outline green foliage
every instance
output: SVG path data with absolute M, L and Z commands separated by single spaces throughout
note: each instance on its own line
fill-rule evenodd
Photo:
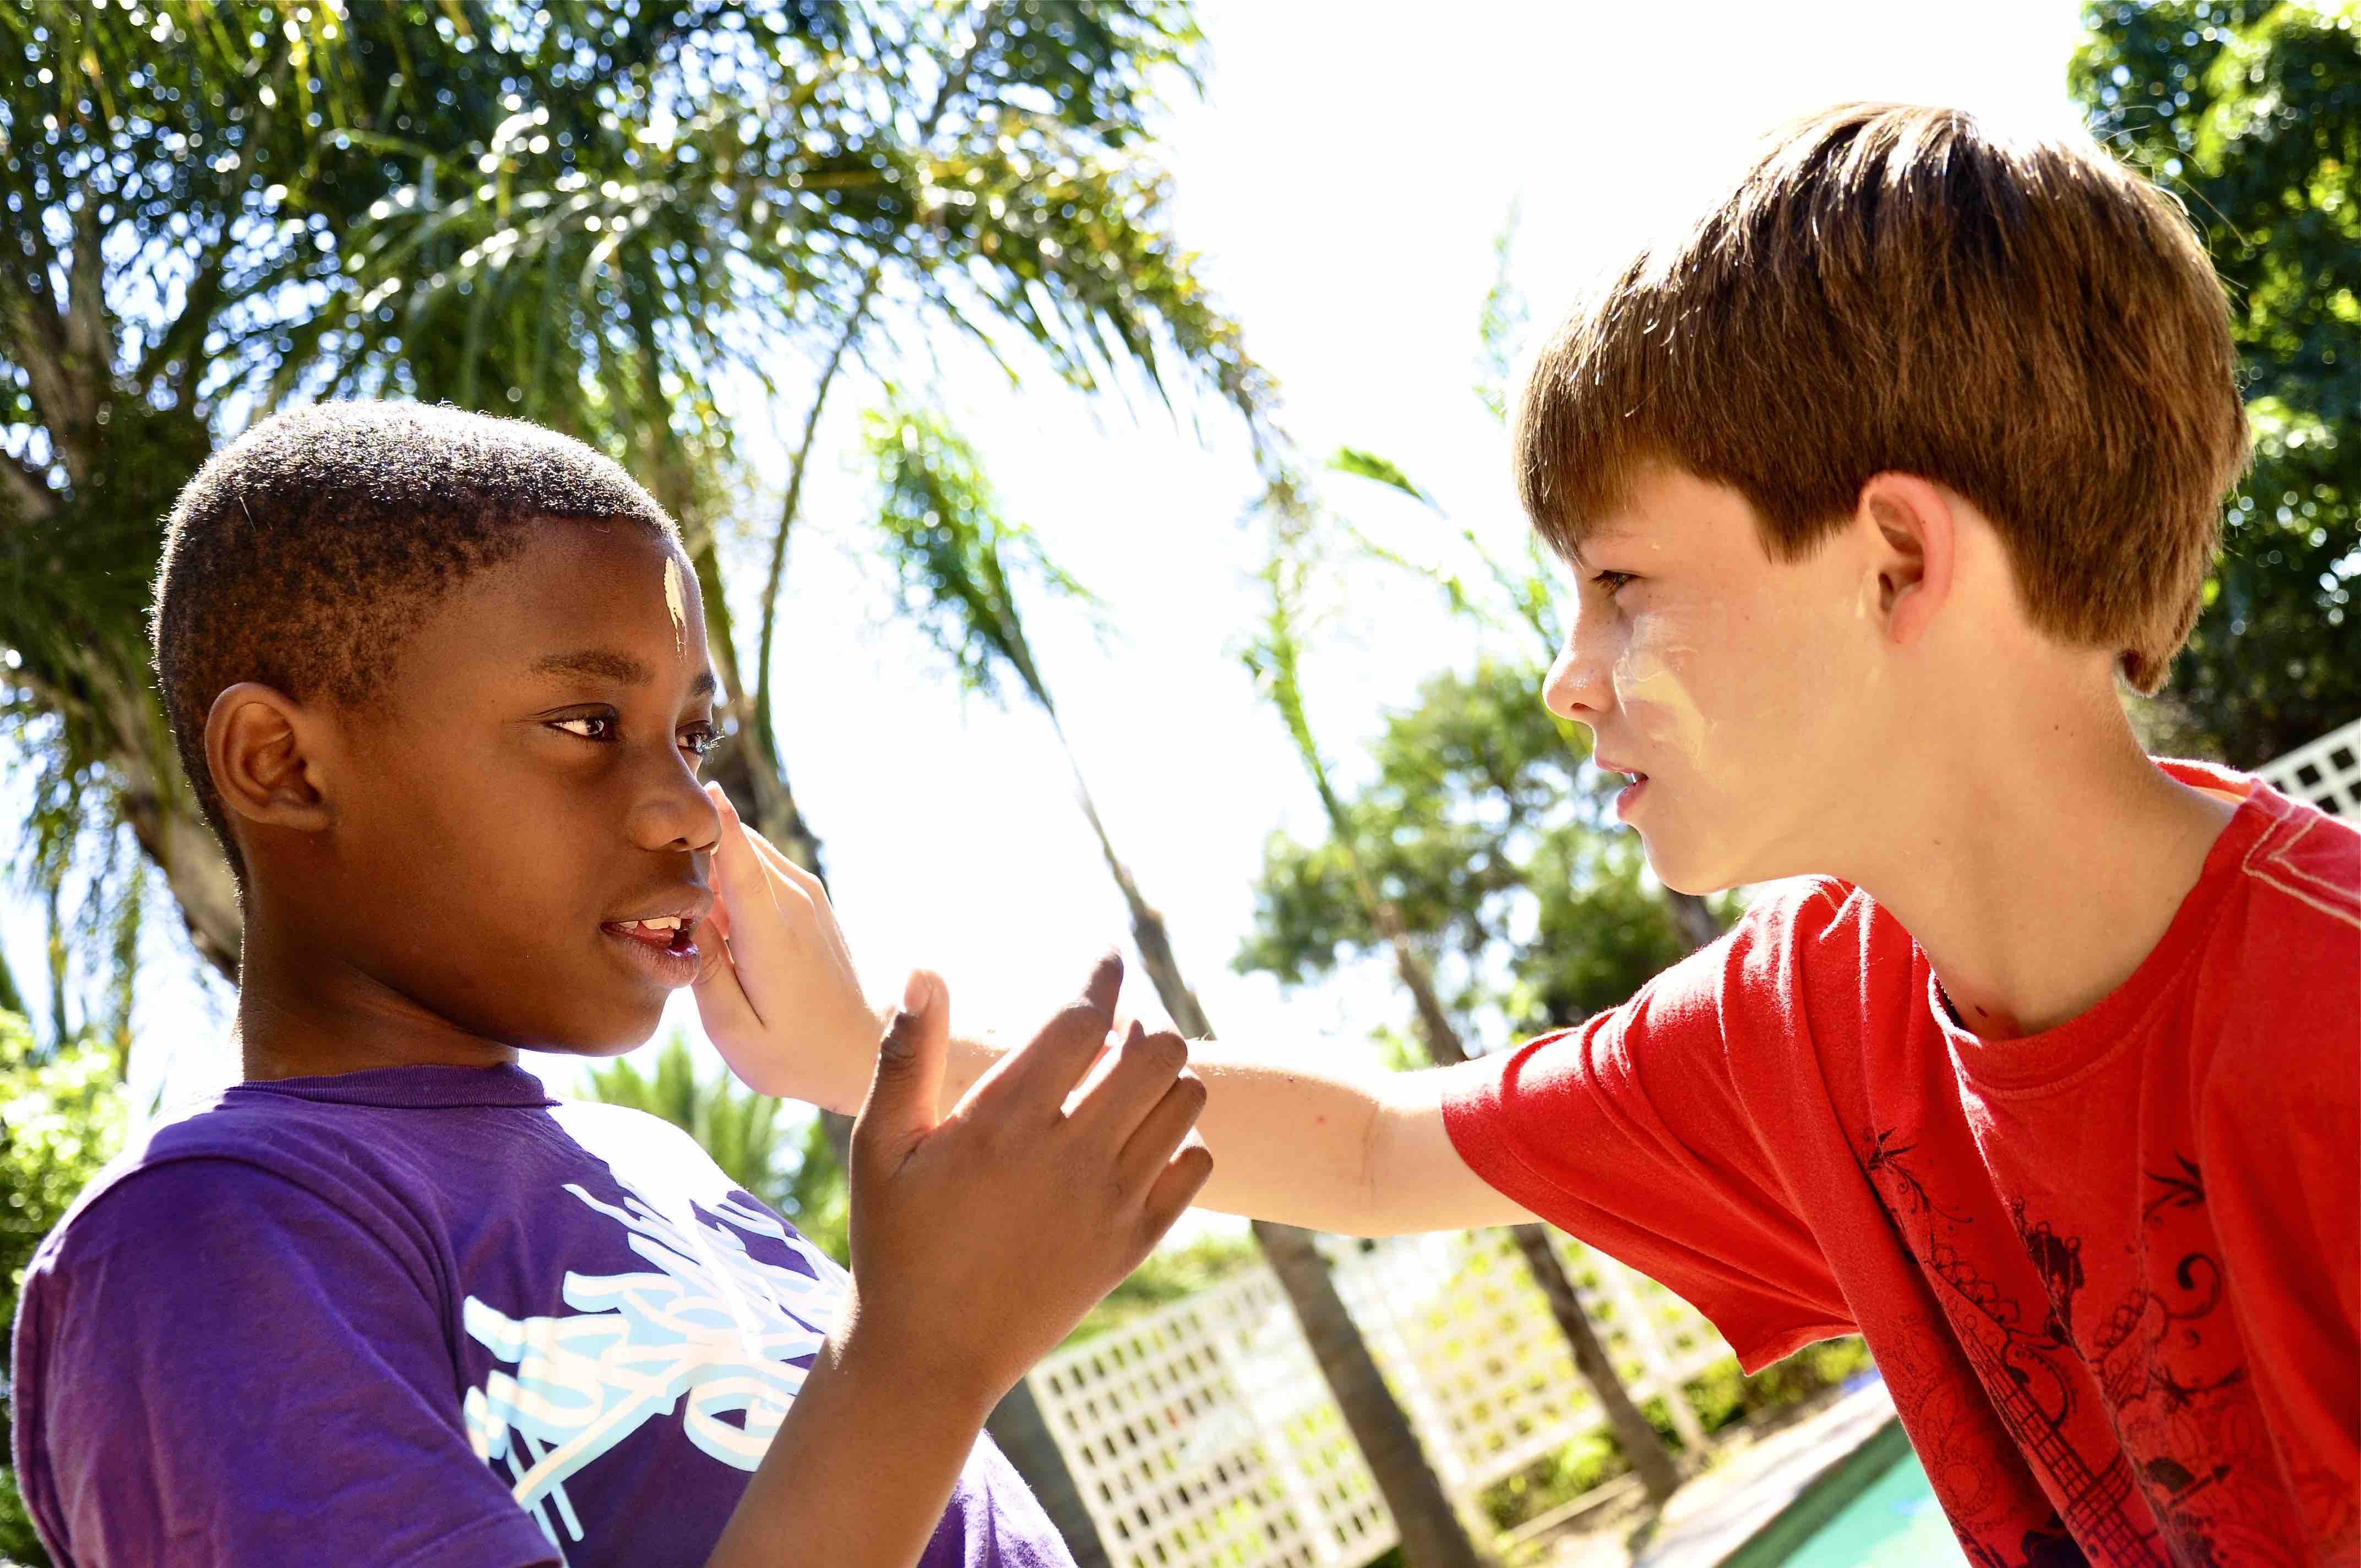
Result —
M 2361 715 L 2361 614 L 2352 587 L 2361 573 L 2361 18 L 2355 6 L 2242 0 L 2101 0 L 2084 11 L 2090 36 L 2070 66 L 2070 83 L 2103 138 L 2186 201 L 2228 286 L 2256 444 L 2255 468 L 2226 512 L 2226 554 L 2206 587 L 2206 607 L 2169 691 L 2187 711 L 2197 740 L 2235 764 L 2257 765 Z
M 1187 1243 L 1162 1246 L 1086 1314 L 1064 1343 L 1078 1343 L 1219 1284 L 1257 1263 L 1260 1255 L 1249 1233 L 1233 1234 L 1209 1234 Z
M 1263 438 L 1271 389 L 1170 231 L 1170 188 L 1148 143 L 1166 91 L 1191 84 L 1200 36 L 1180 0 L 701 0 L 696 6 L 576 0 L 400 0 L 347 7 L 310 0 L 35 0 L 0 12 L 0 193 L 17 215 L 0 258 L 0 727 L 37 773 L 34 863 L 53 879 L 126 822 L 187 897 L 167 826 L 194 823 L 147 677 L 143 614 L 166 508 L 219 436 L 283 401 L 341 395 L 406 396 L 526 416 L 601 445 L 650 486 L 703 550 L 739 481 L 731 422 L 708 390 L 734 374 L 776 389 L 815 360 L 833 367 L 873 312 L 892 309 L 920 329 L 893 336 L 924 355 L 928 330 L 947 328 L 1004 357 L 1018 347 L 1083 388 L 1129 370 L 1161 393 L 1175 370 L 1209 380 Z M 236 947 L 235 910 L 218 899 L 203 938 L 225 966 Z
M 112 1048 L 103 1041 L 82 1040 L 43 1051 L 22 1016 L 0 1012 L 0 1320 L 12 1323 L 26 1269 L 35 1250 L 122 1142 L 127 1114 Z M 26 1515 L 7 1463 L 7 1412 L 0 1407 L 0 1560 L 37 1565 L 47 1562 Z
M 963 686 L 989 697 L 1000 697 L 1002 680 L 1013 674 L 1032 700 L 1053 713 L 1055 708 L 1027 639 L 1016 585 L 1097 611 L 1097 598 L 1049 558 L 1031 531 L 1003 517 L 978 454 L 937 411 L 911 407 L 895 399 L 865 416 L 864 441 L 875 472 L 878 530 L 899 597 L 899 614 L 948 659 Z
M 776 1205 L 801 1233 L 832 1258 L 850 1265 L 850 1189 L 846 1173 L 827 1136 L 827 1128 L 816 1114 L 807 1126 L 787 1186 L 784 1203 Z
M 1541 670 L 1520 662 L 1482 659 L 1468 672 L 1431 676 L 1414 707 L 1390 716 L 1371 750 L 1377 778 L 1345 806 L 1367 872 L 1411 932 L 1439 951 L 1456 951 L 1468 978 L 1457 1003 L 1462 1010 L 1490 1005 L 1515 1032 L 1563 1025 L 1620 1001 L 1685 951 L 1660 899 L 1643 882 L 1637 847 L 1605 825 L 1603 790 L 1584 770 L 1587 733 L 1552 716 L 1538 700 Z M 1267 845 L 1253 929 L 1234 961 L 1240 971 L 1268 971 L 1289 984 L 1307 983 L 1329 971 L 1346 952 L 1377 952 L 1383 944 L 1355 892 L 1350 861 L 1335 839 L 1312 846 L 1276 834 Z
M 1521 223 L 1521 199 L 1513 202 L 1494 241 L 1495 280 L 1479 313 L 1477 377 L 1472 389 L 1497 422 L 1506 423 L 1510 404 L 1509 377 L 1512 359 L 1529 321 L 1525 301 L 1511 280 L 1510 270 L 1515 240 Z
M 1411 480 L 1397 464 L 1380 455 L 1348 446 L 1339 448 L 1331 459 L 1330 466 L 1334 470 L 1362 477 L 1395 489 L 1429 507 L 1436 505 L 1432 497 Z
M 1709 1434 L 1731 1423 L 1778 1414 L 1839 1386 L 1849 1377 L 1874 1368 L 1863 1341 L 1850 1337 L 1812 1344 L 1749 1378 L 1732 1357 L 1718 1363 L 1686 1386 L 1687 1395 Z M 1609 1435 L 1603 1430 L 1555 1452 L 1486 1488 L 1479 1505 L 1497 1529 L 1510 1530 L 1563 1505 L 1626 1473 L 1629 1468 Z M 1665 1441 L 1677 1446 L 1677 1438 L 1659 1398 L 1642 1407 Z
M 791 1200 L 792 1183 L 777 1170 L 777 1120 L 781 1102 L 740 1087 L 726 1070 L 700 1080 L 685 1039 L 675 1033 L 657 1052 L 652 1071 L 643 1072 L 626 1056 L 588 1075 L 589 1098 L 645 1112 L 688 1132 L 735 1184 L 770 1206 L 785 1211 Z

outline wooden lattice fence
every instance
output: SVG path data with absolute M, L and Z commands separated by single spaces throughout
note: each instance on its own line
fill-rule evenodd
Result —
M 2309 802 L 2325 813 L 2361 820 L 2361 719 L 2357 719 L 2255 770 L 2258 775 L 2284 795 Z
M 1395 1543 L 1392 1520 L 1323 1384 L 1275 1277 L 1261 1266 L 1047 1359 L 1031 1374 L 1031 1387 L 1113 1562 L 1119 1568 L 1357 1568 Z M 1604 1419 L 1506 1231 L 1411 1236 L 1372 1245 L 1330 1240 L 1338 1288 L 1453 1497 L 1472 1516 L 1483 1487 L 1604 1425 Z M 1708 1322 L 1664 1288 L 1561 1236 L 1555 1239 L 1634 1397 L 1684 1398 L 1680 1386 L 1730 1354 Z

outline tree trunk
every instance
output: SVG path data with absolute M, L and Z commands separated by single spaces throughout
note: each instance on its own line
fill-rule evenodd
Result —
M 1622 1384 L 1543 1224 L 1528 1223 L 1511 1227 L 1512 1236 L 1572 1353 L 1576 1365 L 1598 1397 L 1621 1451 L 1653 1501 L 1663 1502 L 1678 1489 L 1682 1480 L 1676 1462 Z M 1675 1387 L 1664 1391 L 1668 1403 L 1685 1397 Z
M 1723 927 L 1703 897 L 1665 887 L 1661 891 L 1676 932 L 1688 950 L 1694 951 L 1710 944 L 1720 937 Z
M 1466 1532 L 1407 1416 L 1386 1384 L 1344 1304 L 1309 1230 L 1256 1220 L 1252 1231 L 1290 1302 L 1317 1365 L 1395 1520 L 1407 1568 L 1478 1568 L 1487 1562 Z M 1213 1039 L 1213 1029 L 1178 965 L 1161 915 L 1147 903 L 1125 865 L 1115 854 L 1085 790 L 1081 801 L 1130 913 L 1134 940 L 1165 1009 L 1183 1034 L 1192 1039 Z
M 743 676 L 738 658 L 714 536 L 709 529 L 697 528 L 690 538 L 690 553 L 707 617 L 708 651 L 722 687 L 723 706 L 735 727 L 704 769 L 706 777 L 719 783 L 741 816 L 793 861 L 825 882 L 819 842 L 805 820 L 790 789 L 783 762 L 771 744 L 772 729 Z
M 236 884 L 225 851 L 199 808 L 193 791 L 182 776 L 164 718 L 154 697 L 143 687 L 133 688 L 95 666 L 88 671 L 93 688 L 103 694 L 109 729 L 117 740 L 108 762 L 118 778 L 123 813 L 143 851 L 163 873 L 198 953 L 235 986 L 241 951 L 242 909 Z
M 1110 1568 L 1110 1563 L 1082 1495 L 1027 1380 L 1020 1379 L 987 1419 L 986 1431 L 1029 1486 L 1062 1538 L 1078 1568 Z
M 1560 1257 L 1549 1241 L 1545 1225 L 1532 1223 L 1510 1227 L 1519 1250 L 1567 1343 L 1576 1365 L 1597 1396 L 1620 1451 L 1653 1501 L 1667 1499 L 1682 1484 L 1677 1464 L 1662 1438 L 1639 1409 L 1608 1357 Z M 1391 948 L 1400 978 L 1412 995 L 1431 1061 L 1446 1066 L 1470 1058 L 1435 989 L 1432 970 L 1412 943 L 1394 905 L 1380 898 L 1364 883 L 1361 888 L 1374 922 Z M 1664 1392 L 1668 1403 L 1685 1398 L 1678 1387 Z
M 1311 1232 L 1270 1222 L 1255 1221 L 1253 1232 L 1296 1313 L 1314 1357 L 1394 1518 L 1404 1563 L 1411 1568 L 1479 1568 L 1486 1561 L 1470 1539 L 1410 1423 L 1392 1395 L 1345 1307 Z

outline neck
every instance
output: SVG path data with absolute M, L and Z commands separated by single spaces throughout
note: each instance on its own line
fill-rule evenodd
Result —
M 1985 1038 L 2011 1038 L 2051 1028 L 2086 1012 L 2127 980 L 2163 938 L 2235 806 L 2166 775 L 2141 750 L 2108 689 L 2103 700 L 2070 704 L 1997 701 L 1979 707 L 1999 719 L 1960 728 L 1893 782 L 1895 797 L 1911 803 L 1891 820 L 1852 879 L 1895 916 L 1925 951 L 1962 1024 Z
M 246 1081 L 315 1076 L 412 1065 L 511 1066 L 519 1058 L 516 1049 L 472 1034 L 357 967 L 349 955 L 294 938 L 293 932 L 321 928 L 316 922 L 288 916 L 259 898 L 250 899 L 243 945 L 235 1036 Z

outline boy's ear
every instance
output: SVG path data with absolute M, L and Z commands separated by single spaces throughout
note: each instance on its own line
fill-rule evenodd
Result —
M 1950 499 L 1941 488 L 1917 476 L 1889 472 L 1872 476 L 1861 488 L 1858 515 L 1874 533 L 1872 544 L 1878 612 L 1889 636 L 1898 643 L 1907 643 L 1924 633 L 1950 595 L 1957 561 L 1956 519 Z
M 249 822 L 303 832 L 322 832 L 335 818 L 327 786 L 323 715 L 271 686 L 246 681 L 229 685 L 217 696 L 209 711 L 204 733 L 205 753 L 215 788 L 228 814 Z

